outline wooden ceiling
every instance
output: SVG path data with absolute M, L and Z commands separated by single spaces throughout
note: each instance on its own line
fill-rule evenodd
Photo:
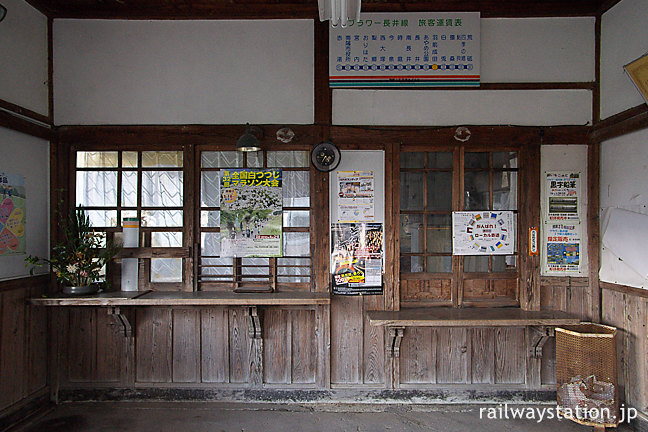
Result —
M 317 0 L 26 0 L 31 4 L 52 18 L 113 18 L 136 19 L 226 19 L 277 18 L 317 18 Z M 483 17 L 539 17 L 562 16 L 595 16 L 608 9 L 620 0 L 362 0 L 362 12 L 421 12 L 480 11 Z

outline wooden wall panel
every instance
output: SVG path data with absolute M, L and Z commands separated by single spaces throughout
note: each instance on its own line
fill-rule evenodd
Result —
M 25 377 L 26 381 L 25 392 L 26 396 L 30 395 L 43 388 L 47 385 L 48 362 L 49 362 L 47 343 L 47 311 L 45 307 L 28 306 L 26 315 L 28 340 L 27 349 L 26 364 L 28 367 L 25 372 Z M 30 288 L 29 297 L 38 297 L 42 295 L 44 291 L 43 286 Z
M 336 296 L 332 298 L 331 307 L 331 384 L 360 384 L 360 366 L 363 356 L 363 310 L 361 297 L 354 297 Z
M 437 358 L 437 382 L 441 384 L 463 384 L 467 383 L 468 377 L 468 369 L 469 353 L 471 349 L 470 345 L 471 341 L 468 336 L 470 330 L 465 328 L 439 328 L 437 332 L 436 354 Z
M 472 360 L 471 375 L 472 383 L 494 383 L 495 379 L 495 329 L 491 328 L 474 328 L 472 331 L 472 349 L 471 362 Z
M 248 333 L 248 308 L 229 308 L 229 368 L 230 374 L 229 381 L 232 383 L 247 383 L 249 375 L 249 361 L 250 339 Z
M 69 308 L 68 315 L 68 322 L 67 331 L 63 334 L 66 342 L 64 347 L 68 359 L 67 368 L 67 377 L 69 382 L 91 382 L 94 375 L 96 359 L 96 318 L 97 310 L 94 308 Z
M 385 382 L 385 342 L 384 327 L 370 326 L 366 312 L 368 310 L 383 310 L 383 296 L 367 296 L 363 298 L 364 302 L 363 309 L 364 324 L 363 335 L 363 382 L 366 384 L 381 384 Z
M 315 383 L 316 379 L 317 343 L 317 336 L 315 332 L 315 311 L 311 310 L 291 310 L 292 340 L 292 356 L 291 383 L 301 384 Z
M 450 304 L 451 300 L 451 279 L 436 279 L 434 280 L 401 280 L 401 301 L 406 307 L 408 303 L 415 302 L 445 302 Z
M 228 309 L 224 308 L 210 308 L 201 310 L 201 381 L 207 383 L 224 383 L 229 382 L 229 316 Z
M 172 364 L 171 360 L 172 350 L 172 310 L 167 308 L 146 307 L 148 308 L 137 308 L 136 319 L 136 382 L 170 382 L 172 378 Z
M 428 327 L 410 327 L 405 330 L 401 345 L 400 370 L 400 380 L 401 384 L 430 384 L 436 382 L 436 350 L 432 348 L 436 346 L 436 331 Z
M 291 334 L 292 327 L 289 321 L 290 317 L 289 311 L 273 308 L 264 311 L 263 321 L 264 355 L 264 382 L 269 383 L 289 383 L 291 376 L 291 360 L 292 338 Z
M 526 370 L 526 349 L 525 328 L 497 328 L 495 334 L 495 382 L 509 384 L 521 384 L 525 382 Z
M 199 310 L 195 309 L 173 309 L 173 357 L 172 370 L 173 382 L 199 382 L 201 359 L 201 328 L 200 324 Z
M 0 382 L 2 390 L 0 394 L 0 410 L 1 410 L 22 399 L 25 386 L 24 378 L 25 366 L 24 350 L 25 344 L 25 290 L 13 290 L 1 293 L 1 299 L 0 334 Z
M 108 314 L 106 309 L 101 308 L 96 311 L 96 370 L 93 376 L 93 380 L 101 382 L 120 382 L 122 375 L 122 370 L 126 361 L 124 349 L 124 337 L 122 327 L 117 318 Z

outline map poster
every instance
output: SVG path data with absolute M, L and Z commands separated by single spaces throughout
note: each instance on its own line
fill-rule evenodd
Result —
M 4 256 L 18 254 L 24 254 L 26 250 L 25 224 L 26 206 L 26 198 L 25 179 L 23 176 L 8 174 L 4 172 L 0 172 L 0 256 Z
M 580 177 L 580 173 L 576 172 L 563 173 L 553 172 L 546 172 L 546 188 L 545 186 L 546 195 L 547 221 L 579 221 Z
M 374 177 L 373 171 L 338 171 L 337 191 L 338 199 L 338 222 L 371 222 L 375 220 L 375 200 Z
M 332 224 L 331 229 L 332 248 L 331 261 L 333 288 L 333 294 L 344 295 L 373 294 L 383 294 L 382 277 L 383 235 L 383 225 L 379 223 L 347 223 L 345 224 Z
M 452 218 L 453 224 L 453 255 L 509 255 L 514 253 L 515 230 L 513 224 L 513 211 L 470 211 L 468 212 L 453 212 Z
M 273 257 L 282 256 L 282 169 L 270 170 L 231 169 L 221 171 L 221 214 L 220 218 L 221 248 L 221 257 Z
M 565 221 L 567 222 L 548 222 L 546 232 L 546 251 L 547 255 L 545 271 L 549 274 L 567 274 L 580 272 L 580 258 L 581 228 L 579 222 Z

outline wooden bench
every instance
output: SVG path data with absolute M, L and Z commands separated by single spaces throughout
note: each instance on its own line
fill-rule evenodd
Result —
M 368 317 L 370 325 L 387 327 L 389 340 L 388 347 L 388 354 L 392 357 L 400 357 L 400 344 L 406 327 L 531 327 L 534 332 L 534 338 L 530 341 L 529 354 L 532 358 L 542 358 L 542 348 L 548 337 L 554 336 L 554 327 L 564 325 L 574 325 L 580 323 L 580 319 L 561 311 L 527 311 L 517 308 L 465 308 L 461 309 L 445 307 L 431 307 L 423 309 L 407 309 L 399 311 L 368 311 Z

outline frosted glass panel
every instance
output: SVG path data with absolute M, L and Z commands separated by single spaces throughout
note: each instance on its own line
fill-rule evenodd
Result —
M 113 227 L 117 226 L 117 210 L 86 210 L 85 213 L 89 218 L 91 226 L 99 228 L 102 227 Z
M 183 151 L 144 151 L 142 154 L 142 166 L 145 168 L 168 167 L 183 167 Z
M 283 227 L 310 227 L 310 211 L 291 211 L 283 210 Z
M 233 151 L 207 151 L 201 153 L 201 166 L 204 168 L 239 168 L 243 166 L 243 157 L 241 152 Z
M 309 167 L 309 153 L 306 151 L 267 151 L 267 167 Z
M 122 206 L 127 207 L 135 207 L 137 204 L 137 193 L 138 189 L 137 184 L 137 172 L 131 171 L 123 171 L 122 174 Z
M 220 211 L 201 211 L 201 227 L 220 227 Z
M 183 173 L 175 171 L 144 171 L 142 175 L 142 205 L 146 207 L 181 207 L 183 204 Z
M 77 154 L 77 168 L 114 168 L 118 166 L 118 152 L 114 151 L 102 152 L 91 152 L 79 151 Z
M 310 193 L 309 172 L 305 171 L 283 171 L 283 177 L 282 190 L 284 207 L 310 207 Z
M 400 206 L 401 210 L 423 210 L 423 185 L 424 177 L 423 173 L 418 173 L 402 172 L 400 175 Z
M 309 233 L 294 233 L 288 232 L 283 234 L 283 256 L 310 256 L 310 238 Z
M 183 223 L 183 210 L 171 210 L 167 211 L 159 210 L 146 210 L 142 212 L 142 220 L 141 225 L 148 227 L 181 227 Z
M 151 235 L 151 247 L 182 247 L 182 232 L 152 232 Z
M 113 207 L 117 205 L 117 172 L 113 171 L 77 171 L 76 182 L 76 196 L 77 206 L 92 207 Z
M 220 255 L 220 233 L 213 233 L 201 233 L 201 256 L 212 256 L 216 257 Z M 232 264 L 231 258 L 227 258 L 230 265 Z
M 182 258 L 151 258 L 151 282 L 156 283 L 161 283 L 182 282 Z
M 201 206 L 206 207 L 220 207 L 220 173 L 217 171 L 208 171 L 202 173 L 201 190 Z

